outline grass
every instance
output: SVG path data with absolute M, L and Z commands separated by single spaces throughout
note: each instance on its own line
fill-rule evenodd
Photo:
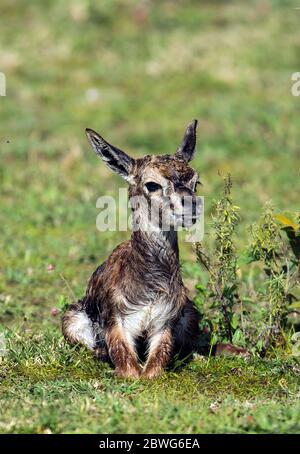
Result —
M 198 358 L 182 371 L 171 372 L 153 383 L 120 381 L 114 378 L 111 368 L 97 363 L 85 350 L 70 349 L 61 339 L 59 318 L 51 310 L 82 296 L 87 278 L 118 243 L 129 236 L 126 232 L 98 232 L 95 226 L 97 197 L 104 194 L 116 195 L 122 183 L 98 161 L 87 144 L 83 131 L 87 126 L 98 130 L 113 143 L 137 156 L 152 153 L 173 152 L 179 143 L 185 126 L 194 116 L 199 119 L 199 144 L 194 166 L 200 171 L 205 199 L 207 230 L 212 202 L 222 187 L 222 176 L 229 170 L 234 178 L 234 198 L 241 207 L 242 220 L 239 235 L 241 246 L 247 242 L 247 225 L 257 219 L 263 203 L 271 198 L 278 211 L 299 210 L 299 128 L 300 100 L 291 95 L 291 74 L 299 70 L 300 40 L 298 3 L 293 1 L 169 1 L 138 3 L 133 0 L 92 2 L 85 0 L 58 2 L 52 0 L 36 3 L 3 0 L 1 4 L 0 69 L 7 76 L 7 97 L 0 97 L 0 175 L 1 197 L 0 224 L 0 322 L 7 341 L 0 372 L 0 432 L 299 432 L 299 367 L 295 360 L 279 355 L 264 360 L 218 359 L 202 360 Z M 191 244 L 181 243 L 181 253 L 185 280 L 191 291 L 201 276 Z M 251 279 L 244 271 L 241 279 Z M 56 270 L 47 271 L 50 263 Z
M 1 432 L 44 433 L 78 432 L 129 433 L 178 433 L 233 432 L 237 433 L 256 432 L 299 432 L 299 365 L 291 360 L 283 362 L 277 359 L 264 360 L 254 359 L 247 361 L 237 358 L 220 358 L 208 360 L 198 357 L 183 370 L 173 371 L 150 383 L 142 380 L 130 382 L 115 378 L 110 367 L 97 362 L 83 349 L 78 349 L 67 346 L 60 336 L 52 332 L 40 334 L 27 333 L 13 340 L 8 340 L 9 353 L 2 364 L 1 381 L 1 391 L 6 397 L 2 402 Z

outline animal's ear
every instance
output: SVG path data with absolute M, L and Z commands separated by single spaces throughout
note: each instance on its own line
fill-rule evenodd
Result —
M 120 175 L 127 180 L 128 180 L 135 160 L 119 149 L 113 146 L 107 142 L 98 134 L 94 131 L 87 128 L 86 130 L 86 134 L 89 141 L 97 155 L 101 157 L 108 167 Z
M 185 161 L 189 162 L 193 157 L 195 152 L 196 146 L 196 136 L 197 120 L 193 120 L 188 126 L 185 132 L 182 143 L 176 152 L 176 156 L 182 157 Z

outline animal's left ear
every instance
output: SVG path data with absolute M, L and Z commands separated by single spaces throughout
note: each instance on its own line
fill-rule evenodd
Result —
M 181 146 L 177 149 L 176 154 L 176 156 L 183 158 L 186 162 L 189 162 L 193 158 L 196 148 L 196 132 L 198 120 L 193 120 L 188 126 L 185 133 Z

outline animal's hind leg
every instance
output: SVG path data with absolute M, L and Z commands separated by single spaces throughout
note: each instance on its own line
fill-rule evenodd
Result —
M 177 323 L 173 328 L 174 343 L 174 347 L 173 351 L 174 359 L 185 360 L 191 359 L 191 355 L 196 351 L 200 333 L 199 328 L 199 315 L 198 311 L 194 305 L 193 302 L 187 299 L 186 303 L 181 313 L 181 315 Z
M 97 347 L 96 342 L 96 336 L 93 328 L 93 324 L 91 320 L 88 316 L 84 309 L 83 305 L 80 300 L 77 304 L 72 304 L 64 315 L 62 321 L 62 329 L 64 337 L 72 344 L 76 344 L 78 343 L 84 345 L 91 350 L 93 350 Z

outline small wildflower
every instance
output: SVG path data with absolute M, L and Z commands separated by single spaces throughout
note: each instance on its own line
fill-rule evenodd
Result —
M 55 317 L 59 314 L 59 309 L 58 309 L 55 307 L 54 306 L 51 310 L 51 314 L 54 318 Z

